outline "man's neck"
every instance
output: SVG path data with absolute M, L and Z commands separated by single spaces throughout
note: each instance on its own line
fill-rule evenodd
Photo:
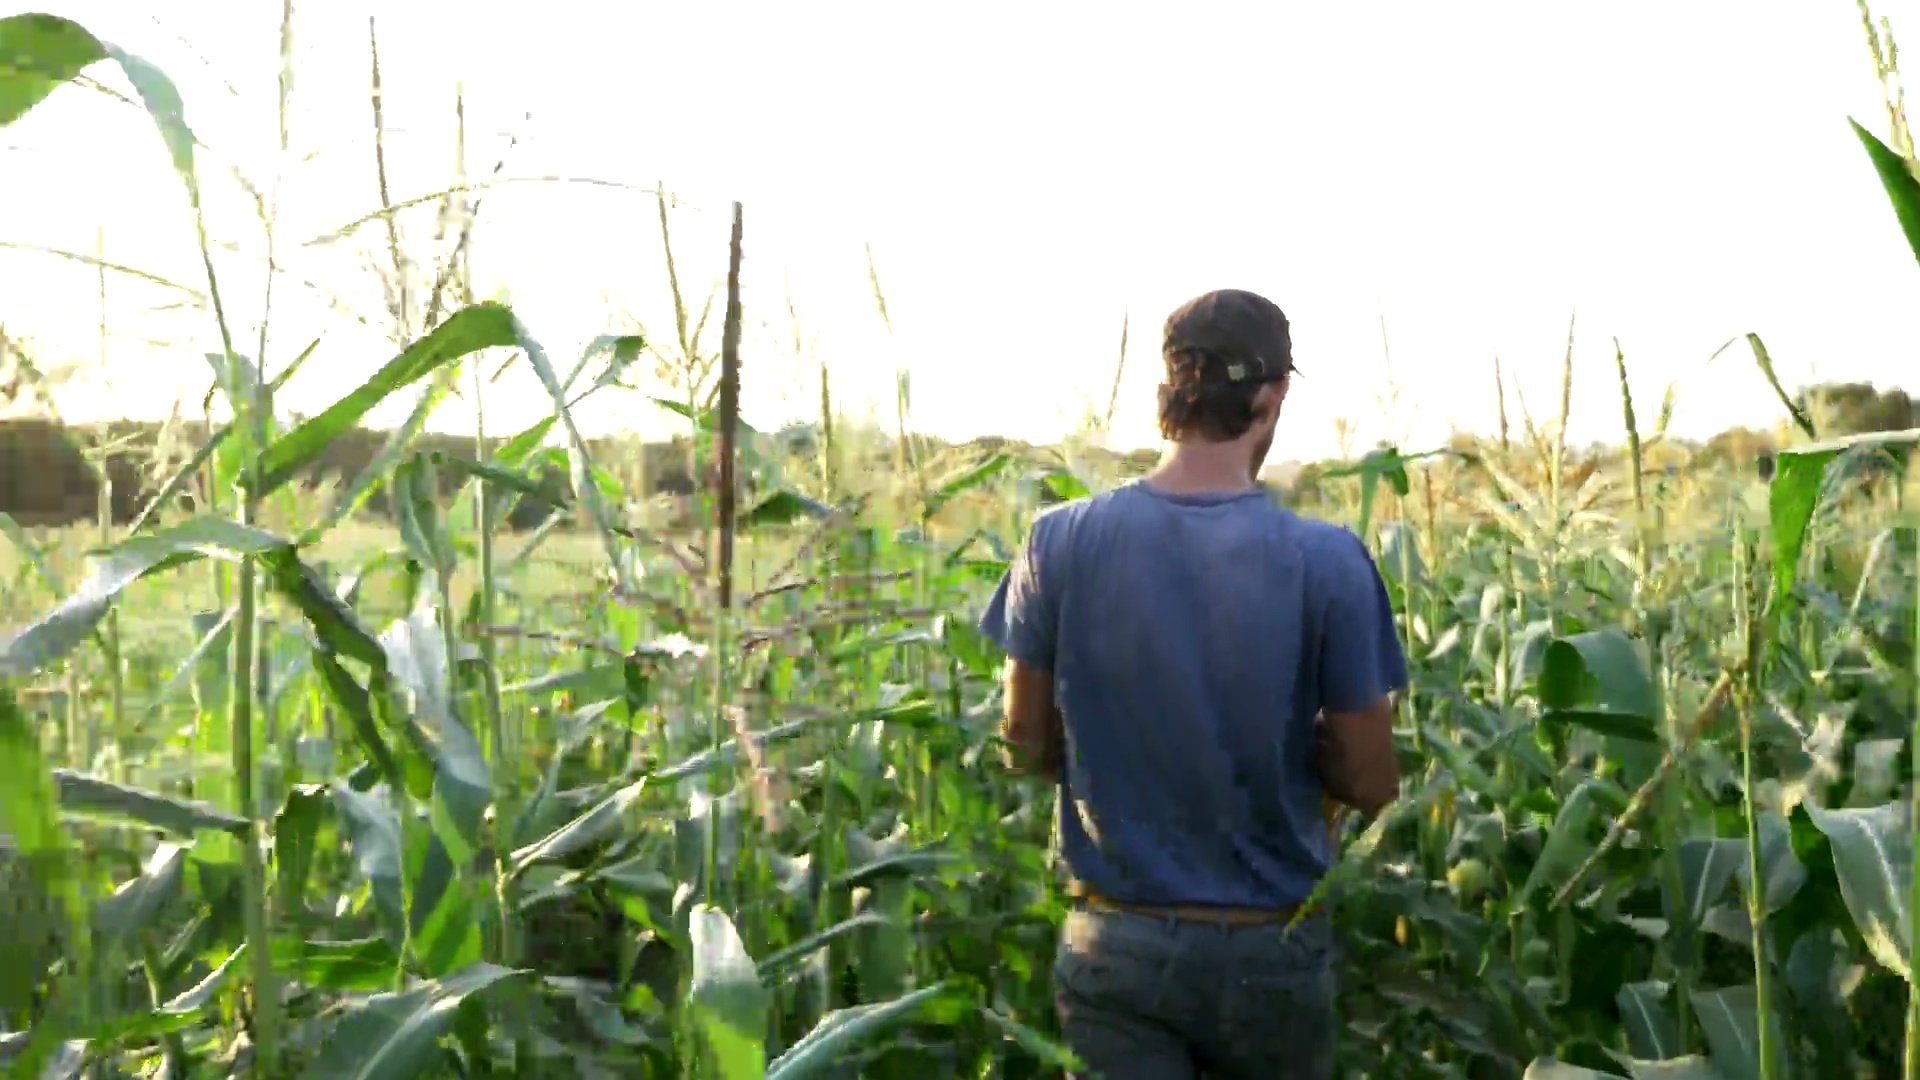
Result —
M 1205 444 L 1177 443 L 1147 479 L 1156 488 L 1177 494 L 1203 494 L 1242 492 L 1257 486 L 1250 470 L 1248 448 L 1237 443 Z

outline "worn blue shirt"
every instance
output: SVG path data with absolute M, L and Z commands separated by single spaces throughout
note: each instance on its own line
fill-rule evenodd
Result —
M 1333 853 L 1324 823 L 1314 727 L 1318 712 L 1359 710 L 1406 683 L 1406 667 L 1385 585 L 1359 537 L 1343 527 L 1296 516 L 1263 491 L 1179 496 L 1139 481 L 1041 513 L 981 618 L 980 629 L 1012 656 L 1051 672 L 1068 744 L 1058 801 L 1061 854 L 1072 877 L 1102 896 L 1119 902 L 1279 908 L 1303 901 L 1329 867 Z

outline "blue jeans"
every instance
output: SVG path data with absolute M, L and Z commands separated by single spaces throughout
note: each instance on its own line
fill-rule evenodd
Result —
M 1256 1080 L 1325 1080 L 1332 1075 L 1336 1040 L 1335 950 L 1329 918 L 1317 914 L 1288 932 L 1284 925 L 1220 925 L 1128 912 L 1080 909 L 1070 912 L 1062 929 L 1053 972 L 1057 1012 L 1066 1043 L 1085 1065 L 1090 1080 L 1168 1080 L 1210 1077 Z

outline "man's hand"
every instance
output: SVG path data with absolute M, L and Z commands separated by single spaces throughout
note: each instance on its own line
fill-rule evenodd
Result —
M 1003 761 L 1011 772 L 1057 781 L 1064 763 L 1065 741 L 1062 719 L 1054 701 L 1052 672 L 1009 657 L 1004 668 L 1004 716 L 1000 735 L 1010 745 L 1003 752 Z

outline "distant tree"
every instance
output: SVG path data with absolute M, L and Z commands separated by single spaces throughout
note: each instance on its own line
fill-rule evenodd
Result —
M 1810 386 L 1797 395 L 1796 402 L 1822 439 L 1883 431 L 1898 431 L 1920 426 L 1920 411 L 1909 392 L 1896 386 L 1881 391 L 1870 383 L 1835 383 Z M 1913 453 L 1910 446 L 1888 446 L 1878 453 L 1859 458 L 1848 470 L 1850 478 L 1858 480 L 1864 490 L 1871 492 L 1885 474 L 1904 475 Z
M 1821 437 L 1834 437 L 1878 431 L 1903 430 L 1915 426 L 1920 419 L 1916 417 L 1915 402 L 1906 390 L 1896 387 L 1880 390 L 1870 383 L 1835 383 L 1810 386 L 1797 395 L 1796 403 L 1811 420 Z
M 1771 461 L 1778 448 L 1778 441 L 1772 433 L 1737 426 L 1712 436 L 1700 450 L 1696 458 L 1698 464 L 1710 467 L 1731 467 L 1742 471 L 1752 468 L 1760 468 L 1762 480 L 1768 477 L 1765 471 L 1770 466 L 1758 464 Z

